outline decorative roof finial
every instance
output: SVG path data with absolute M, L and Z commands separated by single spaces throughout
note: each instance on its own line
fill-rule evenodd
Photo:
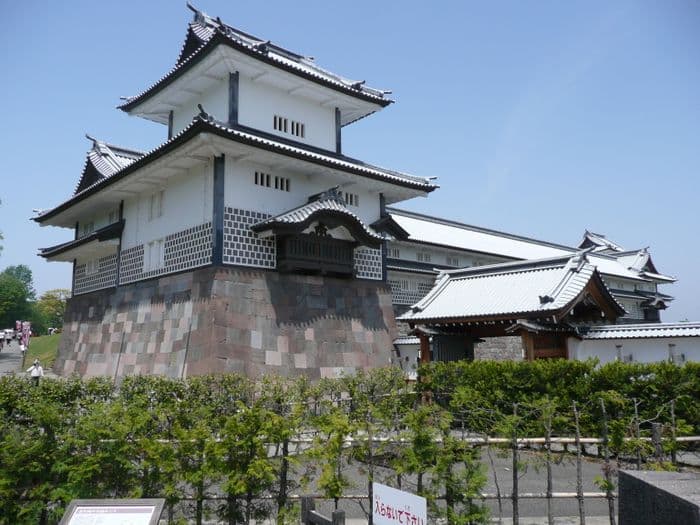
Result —
M 203 107 L 202 104 L 197 104 L 198 110 L 199 108 L 199 113 L 197 117 L 204 120 L 211 121 L 213 120 L 213 116 L 207 113 Z
M 196 21 L 199 19 L 203 18 L 203 13 L 192 4 L 188 1 L 186 3 L 187 8 L 194 12 L 194 20 Z
M 320 193 L 312 195 L 308 198 L 308 202 L 320 201 L 327 200 L 334 200 L 344 205 L 345 203 L 339 185 L 330 188 Z
M 259 44 L 255 44 L 254 48 L 258 51 L 265 53 L 267 52 L 267 47 L 271 42 L 270 40 L 266 40 L 268 41 L 257 43 Z

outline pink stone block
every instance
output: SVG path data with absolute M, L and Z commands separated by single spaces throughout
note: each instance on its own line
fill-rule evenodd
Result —
M 307 367 L 307 357 L 305 353 L 296 353 L 298 354 L 294 354 L 294 364 L 295 368 L 300 369 L 306 369 Z
M 265 364 L 273 366 L 281 366 L 281 353 L 273 351 L 265 351 Z
M 278 352 L 288 353 L 289 349 L 289 340 L 287 336 L 283 336 L 281 335 L 277 337 L 277 348 Z

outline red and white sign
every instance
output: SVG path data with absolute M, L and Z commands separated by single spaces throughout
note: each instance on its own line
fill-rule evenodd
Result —
M 378 483 L 373 483 L 373 500 L 372 504 L 373 512 L 373 525 L 427 525 L 427 504 L 425 498 Z

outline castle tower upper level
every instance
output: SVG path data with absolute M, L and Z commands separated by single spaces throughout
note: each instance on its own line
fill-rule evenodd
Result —
M 341 153 L 341 128 L 381 109 L 392 102 L 387 96 L 389 92 L 369 87 L 362 81 L 348 79 L 319 67 L 312 58 L 299 54 L 230 26 L 190 6 L 195 16 L 190 24 L 176 64 L 168 73 L 140 94 L 128 98 L 119 108 L 130 114 L 168 125 L 168 136 L 173 136 L 185 129 L 199 112 L 198 104 L 217 120 L 233 126 L 247 127 L 337 153 Z

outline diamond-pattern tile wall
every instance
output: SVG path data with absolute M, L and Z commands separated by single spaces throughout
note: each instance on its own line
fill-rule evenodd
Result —
M 224 230 L 223 263 L 264 268 L 276 268 L 276 245 L 275 238 L 261 238 L 250 229 L 251 226 L 270 217 L 270 215 L 260 212 L 229 207 L 225 207 L 224 214 Z
M 363 247 L 355 248 L 355 261 L 356 277 L 365 279 L 382 280 L 382 253 L 381 248 L 377 249 Z
M 207 222 L 167 236 L 164 240 L 164 263 L 162 267 L 148 271 L 144 271 L 144 246 L 140 245 L 121 251 L 120 285 L 161 275 L 198 267 L 212 263 L 212 222 Z
M 403 278 L 399 280 L 388 279 L 388 283 L 391 287 L 392 297 L 392 303 L 398 305 L 412 305 L 416 303 L 426 295 L 433 288 L 433 281 L 428 281 Z
M 87 264 L 82 264 L 76 265 L 73 287 L 73 294 L 78 295 L 101 289 L 108 288 L 116 285 L 117 253 L 98 259 L 98 268 L 97 272 L 89 274 L 86 271 Z

